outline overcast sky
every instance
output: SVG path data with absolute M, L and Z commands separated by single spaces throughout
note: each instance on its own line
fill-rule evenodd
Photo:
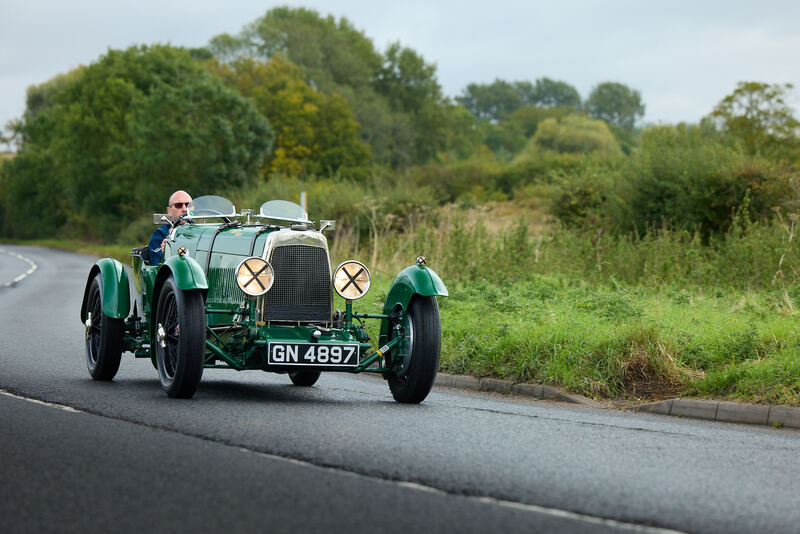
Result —
M 645 123 L 695 122 L 711 111 L 716 103 L 734 90 L 739 80 L 800 84 L 800 3 L 796 0 L 655 1 L 615 0 L 528 0 L 411 0 L 386 2 L 382 0 L 314 0 L 282 2 L 243 0 L 138 0 L 132 3 L 103 0 L 0 0 L 0 127 L 24 112 L 26 88 L 83 64 L 94 62 L 109 48 L 120 49 L 135 44 L 168 43 L 187 47 L 203 46 L 217 33 L 235 33 L 277 5 L 303 6 L 346 19 L 372 39 L 379 51 L 396 40 L 420 53 L 428 63 L 434 63 L 445 95 L 458 96 L 469 82 L 488 83 L 497 78 L 513 81 L 548 77 L 573 84 L 585 99 L 595 84 L 615 80 L 640 91 L 646 106 Z M 790 104 L 800 109 L 797 88 Z

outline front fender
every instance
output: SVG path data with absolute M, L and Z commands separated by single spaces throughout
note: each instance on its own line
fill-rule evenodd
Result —
M 159 265 L 152 296 L 150 320 L 151 324 L 151 357 L 155 364 L 155 347 L 156 313 L 161 290 L 165 281 L 171 274 L 174 278 L 179 290 L 190 290 L 199 289 L 205 293 L 208 289 L 207 279 L 202 266 L 193 258 L 187 255 L 175 255 L 168 258 Z
M 95 276 L 100 272 L 102 281 L 102 312 L 108 317 L 116 319 L 124 319 L 128 317 L 130 310 L 130 297 L 128 276 L 121 263 L 113 258 L 104 258 L 97 261 L 90 271 L 85 287 L 80 314 L 82 323 L 86 321 L 87 315 L 87 304 L 89 289 Z
M 170 257 L 160 265 L 156 279 L 153 304 L 153 309 L 155 309 L 159 292 L 161 287 L 168 276 L 172 274 L 179 289 L 184 290 L 191 290 L 195 289 L 206 290 L 208 289 L 207 279 L 203 268 L 195 259 L 187 255 L 176 255 Z
M 429 296 L 449 296 L 448 291 L 441 279 L 433 270 L 423 265 L 416 264 L 407 268 L 400 272 L 391 285 L 383 309 L 383 314 L 388 314 L 399 309 L 406 310 L 414 295 Z M 380 335 L 380 343 L 383 344 L 388 340 L 389 321 L 384 318 L 381 322 Z

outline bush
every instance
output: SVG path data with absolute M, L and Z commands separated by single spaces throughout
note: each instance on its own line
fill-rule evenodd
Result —
M 641 146 L 625 168 L 622 195 L 631 206 L 631 221 L 618 220 L 618 227 L 632 227 L 643 233 L 649 227 L 669 221 L 678 226 L 698 230 L 705 238 L 714 233 L 724 232 L 730 227 L 736 209 L 747 203 L 747 217 L 756 220 L 765 219 L 772 208 L 779 205 L 790 193 L 787 172 L 772 163 L 756 157 L 746 155 L 742 151 L 723 142 L 716 132 L 706 126 L 696 127 L 681 125 L 677 127 L 653 127 L 642 133 Z
M 590 119 L 582 115 L 572 114 L 559 120 L 552 118 L 545 119 L 539 124 L 536 133 L 531 140 L 532 144 L 540 148 L 569 153 L 584 153 L 597 152 L 613 154 L 619 153 L 620 149 L 615 138 L 604 121 Z
M 486 201 L 487 197 L 498 190 L 497 179 L 503 168 L 502 164 L 496 159 L 492 153 L 486 150 L 478 153 L 468 159 L 447 162 L 443 164 L 433 163 L 410 168 L 408 172 L 414 183 L 426 185 L 434 190 L 438 199 L 445 202 L 455 201 L 462 197 L 474 197 L 478 191 L 478 201 Z
M 620 176 L 618 158 L 616 162 L 611 158 L 595 156 L 582 158 L 579 165 L 570 172 L 559 170 L 552 171 L 548 197 L 551 213 L 568 226 L 589 227 L 593 228 L 610 226 L 613 219 L 629 208 L 621 202 L 618 196 Z

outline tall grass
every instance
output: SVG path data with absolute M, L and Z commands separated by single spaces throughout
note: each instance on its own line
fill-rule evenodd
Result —
M 643 235 L 617 235 L 557 227 L 535 234 L 530 231 L 524 218 L 497 233 L 490 233 L 482 220 L 470 219 L 454 210 L 441 210 L 415 220 L 407 220 L 399 233 L 377 223 L 371 225 L 376 229 L 365 237 L 345 229 L 334 238 L 334 256 L 359 255 L 376 268 L 387 273 L 394 272 L 421 254 L 426 256 L 433 267 L 448 279 L 456 281 L 473 281 L 485 279 L 496 283 L 524 280 L 533 275 L 552 274 L 583 280 L 595 284 L 659 287 L 690 287 L 710 291 L 727 288 L 746 289 L 784 288 L 793 295 L 800 284 L 800 251 L 796 216 L 780 217 L 765 223 L 735 221 L 730 230 L 704 244 L 699 234 L 669 227 L 655 228 Z
M 780 216 L 768 223 L 734 221 L 730 230 L 705 244 L 697 233 L 665 227 L 641 235 L 616 236 L 557 227 L 538 233 L 530 232 L 524 218 L 495 234 L 483 221 L 446 209 L 433 217 L 409 222 L 401 232 L 379 233 L 361 238 L 351 233 L 339 234 L 333 242 L 333 255 L 339 259 L 358 255 L 386 279 L 422 254 L 448 285 L 451 297 L 439 299 L 443 324 L 442 371 L 557 384 L 597 398 L 661 398 L 680 394 L 800 405 L 800 328 L 796 325 L 800 296 L 800 252 L 797 247 L 796 218 Z
M 719 296 L 682 289 L 651 291 L 623 288 L 599 287 L 553 275 L 532 277 L 524 283 L 498 285 L 484 281 L 452 285 L 450 298 L 440 300 L 444 336 L 441 369 L 450 372 L 556 384 L 596 398 L 660 398 L 684 394 L 794 404 L 800 404 L 800 330 L 796 326 L 796 316 L 787 310 L 779 292 L 734 292 Z

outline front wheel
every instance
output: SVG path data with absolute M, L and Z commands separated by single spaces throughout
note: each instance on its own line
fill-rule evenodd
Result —
M 87 302 L 86 337 L 85 341 L 87 366 L 91 377 L 96 380 L 109 381 L 113 379 L 119 369 L 123 345 L 124 320 L 107 317 L 102 311 L 103 287 L 101 274 L 99 272 L 93 279 L 88 292 Z
M 402 325 L 403 339 L 395 349 L 401 358 L 395 362 L 388 378 L 389 386 L 395 400 L 402 403 L 420 403 L 426 398 L 432 387 L 436 377 L 440 356 L 441 330 L 438 306 L 435 297 L 415 296 L 405 314 Z M 393 331 L 392 338 L 396 335 Z
M 172 398 L 191 398 L 196 391 L 202 376 L 205 352 L 205 311 L 202 293 L 197 290 L 182 291 L 178 288 L 174 279 L 171 275 L 165 281 L 159 296 L 156 314 L 156 360 L 162 389 Z
M 294 385 L 299 386 L 308 387 L 312 386 L 316 383 L 319 378 L 321 374 L 319 371 L 293 371 L 288 373 L 291 380 Z

